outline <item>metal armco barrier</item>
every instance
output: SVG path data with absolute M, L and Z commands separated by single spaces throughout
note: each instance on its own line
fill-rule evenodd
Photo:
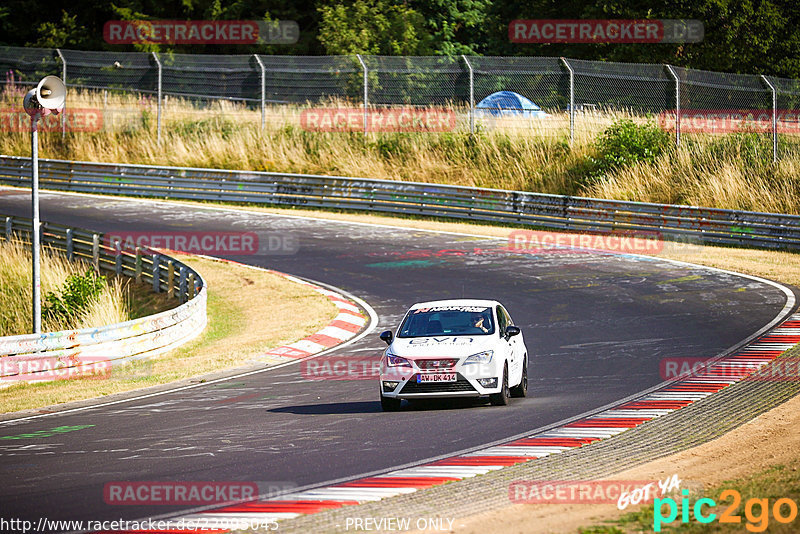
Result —
M 583 232 L 653 232 L 666 239 L 681 240 L 701 244 L 729 244 L 763 248 L 800 249 L 800 216 L 649 203 L 619 201 L 447 185 L 314 175 L 80 162 L 56 160 L 40 160 L 40 183 L 43 188 L 54 190 L 159 198 L 243 202 L 294 207 L 358 210 L 407 215 L 428 216 L 523 225 L 531 227 Z M 28 158 L 0 156 L 0 184 L 29 188 L 30 162 Z
M 94 267 L 96 271 L 106 271 L 134 278 L 138 281 L 150 283 L 161 292 L 173 292 L 181 304 L 175 308 L 150 316 L 96 328 L 0 337 L 0 378 L 14 382 L 16 375 L 25 374 L 25 380 L 36 380 L 38 375 L 51 377 L 54 363 L 62 371 L 95 362 L 107 362 L 109 366 L 122 361 L 145 358 L 174 348 L 194 337 L 205 328 L 207 320 L 206 307 L 207 292 L 205 282 L 199 273 L 176 259 L 140 250 L 129 252 L 103 242 L 103 235 L 84 230 L 44 222 L 40 228 L 42 244 L 65 252 L 70 259 L 81 258 Z M 0 238 L 30 240 L 32 226 L 31 219 L 5 217 Z M 188 279 L 189 283 L 174 287 L 170 285 L 169 266 L 181 274 L 181 280 Z M 42 369 L 28 373 L 21 370 Z

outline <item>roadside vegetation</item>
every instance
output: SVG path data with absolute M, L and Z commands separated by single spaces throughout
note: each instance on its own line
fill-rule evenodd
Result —
M 302 285 L 291 282 L 275 274 L 226 263 L 186 256 L 180 259 L 200 272 L 208 284 L 208 325 L 200 336 L 175 350 L 148 360 L 136 361 L 114 368 L 106 379 L 79 379 L 19 384 L 0 389 L 0 413 L 44 407 L 66 402 L 100 397 L 143 388 L 182 381 L 186 384 L 206 380 L 209 373 L 228 371 L 233 368 L 251 365 L 256 358 L 271 349 L 295 341 L 319 330 L 336 316 L 337 308 L 325 297 Z M 139 302 L 139 310 L 156 313 L 152 302 L 144 300 Z M 153 294 L 144 289 L 140 298 L 152 299 L 166 294 Z M 238 388 L 242 383 L 227 382 L 219 387 Z M 175 299 L 167 299 L 171 306 L 175 306 Z M 0 258 L 6 258 L 5 252 L 0 250 Z M 259 360 L 264 365 L 274 362 Z M 5 285 L 0 278 L 0 289 Z
M 82 261 L 71 262 L 64 256 L 48 247 L 42 247 L 41 260 L 42 331 L 54 331 L 95 327 L 124 321 L 132 318 L 134 309 L 129 284 L 119 277 L 109 281 L 103 276 L 96 276 L 90 265 Z M 0 242 L 0 336 L 27 334 L 32 331 L 32 290 L 31 256 L 29 245 L 14 240 Z
M 265 131 L 260 130 L 260 110 L 229 102 L 197 103 L 169 97 L 164 107 L 161 146 L 156 142 L 156 109 L 154 99 L 119 93 L 88 92 L 70 95 L 70 107 L 102 110 L 102 132 L 71 132 L 62 138 L 59 130 L 40 135 L 40 156 L 49 158 L 336 175 L 455 184 L 594 197 L 800 214 L 800 140 L 791 135 L 780 135 L 780 160 L 773 164 L 771 136 L 753 131 L 724 135 L 683 134 L 681 148 L 675 149 L 673 133 L 659 128 L 654 117 L 621 112 L 590 111 L 577 113 L 574 145 L 568 145 L 569 120 L 565 112 L 543 119 L 478 119 L 475 137 L 468 134 L 467 109 L 457 109 L 458 123 L 454 132 L 371 133 L 365 138 L 361 132 L 308 132 L 300 126 L 300 106 L 277 106 L 267 111 Z M 26 132 L 14 132 L 0 137 L 0 154 L 30 155 L 29 138 Z M 0 98 L 1 107 L 16 107 L 22 97 L 9 91 Z M 331 102 L 331 106 L 349 106 L 347 102 Z

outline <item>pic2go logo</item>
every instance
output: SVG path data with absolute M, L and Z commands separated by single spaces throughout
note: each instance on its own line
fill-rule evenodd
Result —
M 763 498 L 751 498 L 746 501 L 744 511 L 747 522 L 745 526 L 749 532 L 763 532 L 768 528 L 770 511 L 777 522 L 784 524 L 792 523 L 796 518 L 798 513 L 797 504 L 790 498 L 780 498 L 775 501 L 770 510 L 769 499 Z M 694 520 L 703 524 L 711 523 L 717 518 L 717 514 L 709 512 L 708 508 L 713 508 L 718 505 L 713 499 L 705 498 L 698 499 L 692 507 L 688 498 L 688 490 L 682 490 L 683 497 L 680 506 L 680 521 L 685 524 L 691 522 L 690 514 L 694 516 Z M 668 497 L 663 499 L 655 498 L 654 503 L 653 531 L 661 532 L 663 524 L 672 523 L 678 519 L 679 508 L 677 502 L 673 499 Z M 742 500 L 738 490 L 723 490 L 720 496 L 720 503 L 730 498 L 732 502 L 719 516 L 719 523 L 736 524 L 742 524 L 742 518 L 737 512 Z

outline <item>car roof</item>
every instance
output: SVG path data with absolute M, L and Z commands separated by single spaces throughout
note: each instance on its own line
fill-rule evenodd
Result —
M 423 307 L 454 306 L 476 306 L 493 307 L 500 304 L 499 301 L 482 299 L 455 299 L 431 301 L 417 303 L 408 308 L 412 310 Z

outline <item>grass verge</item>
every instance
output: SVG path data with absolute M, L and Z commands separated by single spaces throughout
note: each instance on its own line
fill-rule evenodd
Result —
M 109 378 L 68 380 L 34 384 L 19 384 L 0 390 L 0 413 L 45 407 L 66 402 L 99 397 L 189 379 L 196 376 L 246 365 L 251 358 L 270 349 L 306 336 L 320 329 L 334 318 L 338 310 L 325 297 L 299 284 L 293 283 L 275 274 L 200 258 L 186 257 L 181 259 L 200 272 L 209 284 L 208 305 L 209 324 L 201 336 L 180 348 L 150 360 L 137 362 L 114 368 Z
M 669 133 L 658 126 L 655 116 L 621 111 L 581 111 L 576 115 L 575 142 L 569 144 L 569 119 L 567 113 L 555 109 L 547 119 L 521 119 L 479 120 L 476 135 L 468 134 L 466 109 L 453 109 L 459 119 L 454 131 L 400 133 L 314 132 L 303 129 L 300 114 L 311 106 L 275 106 L 267 110 L 266 129 L 261 129 L 259 110 L 221 100 L 208 106 L 170 97 L 163 108 L 162 144 L 158 143 L 153 99 L 124 94 L 71 91 L 70 108 L 95 110 L 104 117 L 100 132 L 43 132 L 40 136 L 40 156 L 59 159 L 321 174 L 466 185 L 548 193 L 800 214 L 800 136 L 780 135 L 778 163 L 772 163 L 772 139 L 763 132 L 753 131 L 722 135 L 683 132 L 680 149 L 674 150 Z M 27 132 L 10 132 L 0 138 L 0 154 L 27 156 L 31 153 Z M 616 134 L 608 134 L 625 121 L 639 125 L 651 124 L 650 133 L 661 132 L 658 136 L 644 135 L 634 129 L 617 129 Z M 21 97 L 10 90 L 0 94 L 0 105 L 13 110 Z M 332 102 L 323 106 L 349 106 L 348 102 Z

